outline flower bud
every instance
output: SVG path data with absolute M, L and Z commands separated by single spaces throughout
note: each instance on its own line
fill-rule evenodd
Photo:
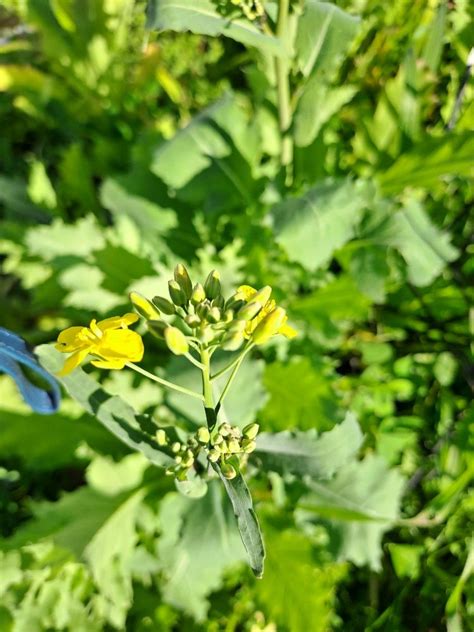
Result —
M 204 287 L 205 292 L 207 297 L 211 300 L 217 297 L 221 293 L 220 275 L 217 270 L 212 270 L 209 274 L 205 282 Z
M 252 423 L 243 428 L 243 432 L 244 436 L 248 439 L 252 440 L 257 436 L 259 429 L 259 424 L 257 423 Z
M 222 463 L 220 467 L 221 471 L 223 475 L 226 479 L 230 480 L 236 477 L 237 473 L 235 469 L 231 464 L 227 463 Z
M 277 307 L 261 321 L 253 333 L 252 339 L 256 345 L 262 344 L 269 340 L 273 335 L 277 333 L 280 328 L 284 323 L 287 317 L 286 312 L 283 308 Z
M 208 457 L 209 460 L 214 463 L 218 461 L 219 460 L 221 455 L 220 454 L 217 450 L 214 449 L 209 452 Z
M 253 440 L 244 440 L 242 443 L 242 447 L 243 451 L 247 454 L 249 454 L 255 450 L 256 446 L 256 442 Z
M 206 296 L 206 294 L 203 286 L 199 283 L 197 283 L 194 287 L 194 288 L 191 295 L 191 302 L 195 305 L 199 304 L 200 303 L 205 300 Z
M 165 431 L 162 429 L 158 429 L 156 432 L 156 440 L 159 446 L 166 446 L 168 442 L 167 436 Z
M 271 287 L 267 285 L 268 286 L 265 286 L 252 296 L 252 302 L 257 301 L 263 304 L 264 306 L 269 301 L 272 291 Z
M 189 349 L 189 345 L 185 335 L 178 329 L 176 327 L 168 326 L 164 331 L 164 337 L 167 345 L 171 352 L 177 355 L 182 355 L 187 353 Z
M 196 309 L 196 313 L 200 318 L 201 320 L 205 320 L 207 317 L 210 308 L 208 303 L 207 301 L 201 303 L 197 305 Z
M 223 349 L 227 351 L 237 351 L 242 345 L 244 341 L 244 337 L 243 332 L 237 331 L 233 333 L 231 331 L 224 339 L 222 346 Z
M 164 332 L 168 325 L 164 321 L 160 320 L 149 320 L 147 323 L 148 330 L 156 337 L 162 339 L 164 338 Z
M 187 298 L 185 293 L 179 284 L 174 280 L 168 281 L 168 286 L 170 297 L 174 304 L 178 306 L 186 305 L 187 301 Z
M 181 450 L 181 443 L 179 442 L 174 442 L 171 446 L 171 448 L 172 452 L 176 454 L 177 453 Z
M 224 313 L 222 318 L 222 322 L 225 324 L 229 324 L 233 321 L 234 313 L 232 309 L 227 309 Z
M 198 429 L 197 434 L 196 432 L 198 441 L 202 444 L 206 444 L 209 442 L 210 438 L 210 433 L 207 427 L 202 426 Z
M 221 313 L 218 307 L 211 307 L 207 315 L 207 319 L 210 323 L 214 323 L 214 324 L 219 322 L 221 317 Z
M 240 308 L 236 315 L 237 320 L 247 321 L 252 320 L 260 312 L 263 307 L 263 304 L 257 301 L 252 301 L 246 304 Z
M 201 323 L 201 320 L 197 314 L 189 314 L 184 319 L 186 323 L 189 327 L 194 328 L 198 327 Z
M 129 297 L 136 311 L 143 317 L 148 320 L 151 319 L 159 319 L 160 313 L 151 302 L 146 298 L 140 294 L 136 292 L 130 292 Z
M 187 270 L 183 264 L 180 263 L 175 266 L 174 272 L 174 279 L 179 285 L 183 291 L 188 301 L 191 297 L 192 291 L 192 283 Z
M 176 311 L 174 305 L 167 299 L 158 295 L 153 298 L 153 302 L 157 308 L 167 315 L 174 315 Z
M 220 293 L 217 297 L 212 300 L 212 307 L 217 307 L 221 310 L 223 310 L 225 305 L 225 300 L 224 298 Z
M 219 430 L 219 434 L 224 437 L 229 436 L 231 433 L 231 428 L 230 424 L 226 423 L 224 423 L 220 426 Z
M 228 443 L 229 451 L 233 453 L 238 453 L 242 451 L 241 448 L 239 441 L 235 439 L 231 439 Z
M 242 293 L 238 292 L 232 296 L 226 301 L 225 306 L 226 309 L 232 309 L 236 313 L 240 308 L 246 304 L 246 302 Z

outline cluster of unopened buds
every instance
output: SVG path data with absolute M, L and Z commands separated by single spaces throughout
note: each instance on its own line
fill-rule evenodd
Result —
M 195 434 L 184 443 L 178 441 L 170 442 L 164 429 L 159 429 L 156 434 L 156 438 L 159 445 L 168 448 L 174 456 L 175 465 L 169 466 L 165 472 L 169 475 L 173 475 L 179 480 L 186 480 L 189 472 L 194 466 L 203 450 L 208 461 L 219 464 L 220 470 L 226 479 L 232 480 L 236 476 L 247 455 L 254 451 L 256 447 L 256 438 L 259 428 L 258 423 L 251 423 L 242 430 L 238 427 L 225 422 L 214 428 L 212 432 L 206 427 L 200 427 Z
M 259 0 L 231 0 L 231 4 L 238 6 L 241 10 L 244 15 L 250 20 L 255 20 L 264 16 L 265 12 L 263 7 L 263 3 Z
M 262 344 L 278 333 L 290 338 L 297 334 L 287 323 L 286 311 L 270 299 L 272 289 L 268 285 L 258 291 L 249 286 L 242 286 L 226 300 L 221 291 L 220 275 L 215 269 L 210 272 L 204 284 L 197 283 L 193 286 L 187 270 L 182 264 L 178 264 L 175 269 L 173 279 L 168 282 L 170 300 L 161 296 L 154 297 L 151 301 L 135 292 L 131 293 L 130 298 L 137 311 L 146 319 L 150 332 L 160 338 L 164 339 L 169 349 L 176 355 L 186 355 L 193 342 L 200 343 L 210 347 L 218 346 L 226 351 L 237 351 L 247 339 L 258 345 Z M 162 315 L 180 318 L 181 328 L 165 321 Z

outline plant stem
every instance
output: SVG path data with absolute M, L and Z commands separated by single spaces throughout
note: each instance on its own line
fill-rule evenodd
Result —
M 244 359 L 247 352 L 251 349 L 253 345 L 249 345 L 244 352 L 240 355 L 228 380 L 222 392 L 217 405 L 216 410 L 218 411 L 224 400 L 227 393 L 230 388 L 240 366 Z
M 286 59 L 275 57 L 275 68 L 277 87 L 277 93 L 280 131 L 282 144 L 281 149 L 281 164 L 286 170 L 286 178 L 287 184 L 291 183 L 291 164 L 293 156 L 293 147 L 292 140 L 289 134 L 291 123 L 290 87 L 289 86 L 289 65 Z M 289 0 L 280 0 L 279 5 L 276 32 L 277 37 L 284 43 L 286 43 L 287 31 L 287 26 L 289 11 Z
M 194 358 L 191 353 L 186 353 L 185 356 L 188 360 L 198 368 L 202 371 L 204 367 L 203 364 Z
M 214 407 L 214 402 L 210 377 L 210 355 L 209 350 L 202 347 L 201 350 L 201 362 L 203 366 L 202 371 L 202 381 L 204 405 L 207 423 L 210 430 L 212 430 L 216 424 L 217 420 L 217 413 Z
M 215 374 L 211 375 L 210 380 L 212 381 L 223 375 L 228 371 L 234 367 L 240 360 L 241 356 L 243 356 L 247 354 L 249 350 L 253 347 L 253 343 L 244 348 L 241 354 L 236 358 L 228 365 L 222 369 L 216 372 Z
M 144 369 L 133 363 L 127 363 L 126 366 L 141 374 L 158 383 L 166 387 L 201 400 L 203 401 L 204 399 L 203 395 L 199 394 L 184 387 L 175 384 L 159 377 L 149 372 Z

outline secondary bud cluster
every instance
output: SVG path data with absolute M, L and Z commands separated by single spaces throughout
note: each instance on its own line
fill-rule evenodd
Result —
M 239 7 L 242 12 L 248 19 L 252 21 L 262 17 L 265 15 L 263 4 L 261 0 L 230 0 L 231 4 Z
M 297 334 L 287 323 L 286 311 L 270 299 L 272 290 L 268 285 L 258 291 L 250 286 L 242 286 L 231 296 L 227 298 L 223 297 L 219 272 L 213 269 L 208 275 L 204 283 L 193 284 L 184 265 L 178 264 L 174 271 L 174 278 L 168 282 L 169 299 L 158 295 L 150 300 L 135 292 L 130 293 L 130 298 L 137 312 L 146 319 L 151 333 L 165 341 L 169 349 L 176 355 L 188 354 L 190 344 L 193 340 L 205 347 L 218 346 L 229 351 L 237 351 L 247 339 L 258 345 L 263 344 L 275 334 L 281 334 L 290 338 Z M 169 323 L 164 317 L 173 317 Z
M 201 451 L 205 452 L 207 459 L 212 463 L 218 463 L 223 475 L 229 479 L 233 479 L 238 473 L 242 458 L 254 451 L 256 447 L 256 438 L 259 428 L 257 423 L 250 424 L 242 430 L 225 422 L 214 429 L 211 433 L 207 427 L 202 427 L 184 443 L 177 441 L 170 441 L 164 429 L 159 429 L 156 434 L 157 443 L 162 447 L 166 447 L 173 457 L 176 464 L 167 467 L 166 474 L 174 476 L 181 481 L 186 479 L 189 471 L 195 464 Z

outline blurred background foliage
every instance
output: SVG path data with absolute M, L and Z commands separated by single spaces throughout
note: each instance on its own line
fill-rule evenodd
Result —
M 470 2 L 341 0 L 322 37 L 317 54 L 301 45 L 289 79 L 294 105 L 292 178 L 289 186 L 279 162 L 282 146 L 268 54 L 232 40 L 191 33 L 145 30 L 145 2 L 138 0 L 5 0 L 0 8 L 0 301 L 0 325 L 17 331 L 33 345 L 51 341 L 63 327 L 129 309 L 127 294 L 132 289 L 152 296 L 163 292 L 175 262 L 184 260 L 194 276 L 219 267 L 226 291 L 241 283 L 270 284 L 301 333 L 295 341 L 275 343 L 248 362 L 228 409 L 241 423 L 258 419 L 264 431 L 332 430 L 349 409 L 356 413 L 364 433 L 363 449 L 331 478 L 308 489 L 299 482 L 253 471 L 251 485 L 268 548 L 265 579 L 251 579 L 232 531 L 223 530 L 230 512 L 214 486 L 200 502 L 181 496 L 170 481 L 109 434 L 71 400 L 65 400 L 59 414 L 46 418 L 29 412 L 6 377 L 0 376 L 0 629 L 21 632 L 40 630 L 231 630 L 306 632 L 330 630 L 472 630 L 474 626 L 472 520 L 474 459 L 469 307 L 472 302 L 472 231 L 473 85 L 467 81 L 457 107 L 473 36 L 473 6 Z M 195 422 L 189 405 L 124 372 L 102 376 L 105 388 L 154 418 L 186 427 Z M 147 338 L 146 367 L 186 380 L 185 370 L 156 340 Z M 299 22 L 302 33 L 320 23 L 329 5 L 311 2 L 315 22 Z M 216 11 L 240 11 L 237 5 L 215 1 Z

